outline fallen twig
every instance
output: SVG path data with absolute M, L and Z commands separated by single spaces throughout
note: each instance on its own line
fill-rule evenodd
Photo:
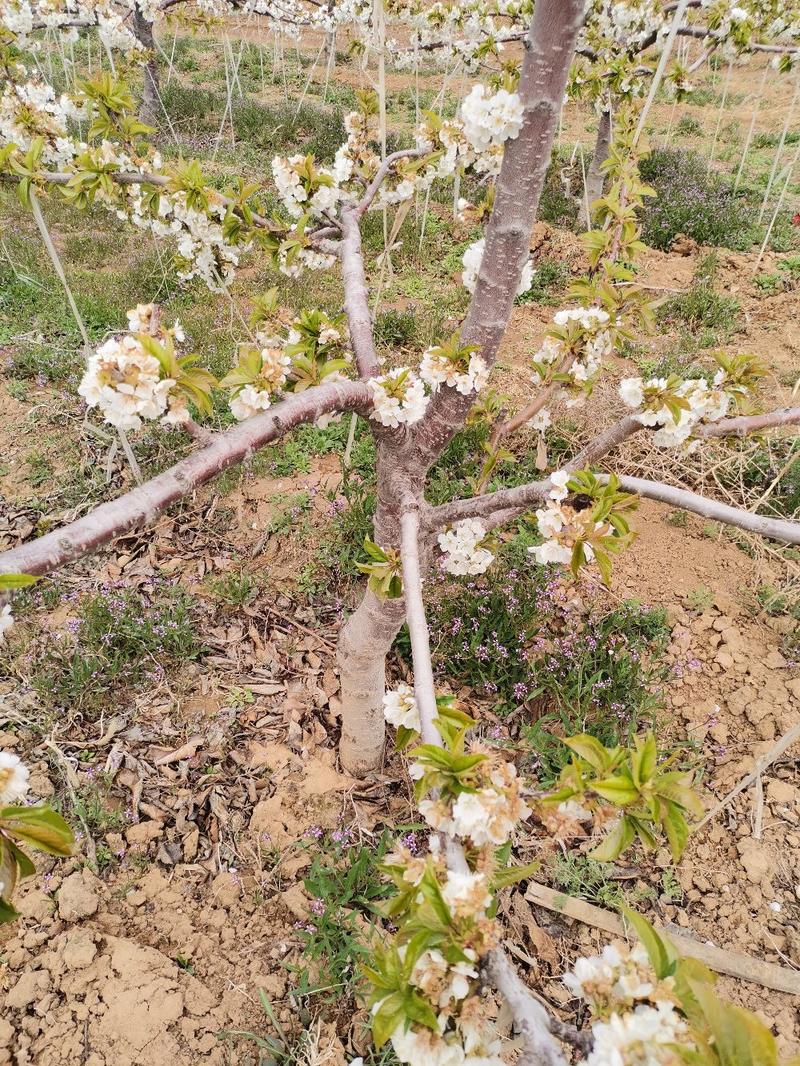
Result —
M 738 794 L 759 778 L 763 771 L 787 750 L 796 740 L 800 739 L 800 723 L 798 723 L 779 739 L 768 752 L 757 760 L 753 771 L 744 778 L 721 800 L 691 829 L 695 832 L 703 827 L 720 813 Z

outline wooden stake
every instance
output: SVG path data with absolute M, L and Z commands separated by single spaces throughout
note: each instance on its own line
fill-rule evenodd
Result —
M 669 929 L 667 935 L 680 955 L 697 959 L 715 971 L 772 989 L 800 996 L 800 973 L 753 957 L 697 941 L 682 933 Z M 616 914 L 537 883 L 530 883 L 524 898 L 550 911 L 562 914 L 617 937 L 626 937 L 626 932 L 622 922 Z M 655 926 L 659 932 L 664 932 L 663 927 Z

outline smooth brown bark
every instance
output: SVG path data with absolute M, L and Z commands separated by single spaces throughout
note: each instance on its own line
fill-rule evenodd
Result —
M 362 383 L 347 381 L 315 387 L 290 396 L 267 411 L 223 432 L 212 436 L 209 443 L 163 473 L 117 499 L 101 505 L 79 520 L 0 555 L 0 573 L 46 574 L 71 561 L 98 550 L 120 535 L 138 527 L 150 524 L 159 513 L 232 465 L 251 456 L 259 449 L 303 422 L 310 422 L 333 410 L 366 410 L 370 402 L 369 392 Z

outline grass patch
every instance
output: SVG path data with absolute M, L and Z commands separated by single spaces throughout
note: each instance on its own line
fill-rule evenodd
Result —
M 340 829 L 327 834 L 311 829 L 313 862 L 303 884 L 312 900 L 307 922 L 300 927 L 299 934 L 303 946 L 304 966 L 293 970 L 299 975 L 295 995 L 305 998 L 314 997 L 327 1004 L 344 1003 L 351 1007 L 360 978 L 359 966 L 369 958 L 369 932 L 376 905 L 392 893 L 392 889 L 383 879 L 378 868 L 391 843 L 391 834 L 386 830 L 378 840 L 367 845 L 354 842 L 348 829 Z
M 653 247 L 667 251 L 677 234 L 683 234 L 701 243 L 747 251 L 763 233 L 754 223 L 752 197 L 745 189 L 734 193 L 727 179 L 713 172 L 709 175 L 706 161 L 692 153 L 668 148 L 655 150 L 640 164 L 642 179 L 656 190 L 656 196 L 647 200 L 641 214 L 643 240 Z
M 124 698 L 126 690 L 162 674 L 165 668 L 196 659 L 202 650 L 191 615 L 190 600 L 185 591 L 169 588 L 156 600 L 129 589 L 106 588 L 85 598 L 78 605 L 76 615 L 47 645 L 45 651 L 32 665 L 31 680 L 37 692 L 52 705 L 71 708 L 96 709 Z
M 678 325 L 692 333 L 701 348 L 713 347 L 728 338 L 736 330 L 740 306 L 735 298 L 723 296 L 714 289 L 714 281 L 717 265 L 716 255 L 712 253 L 699 263 L 692 285 L 686 292 L 672 298 L 658 309 L 658 320 L 667 325 Z
M 431 582 L 430 626 L 438 641 L 432 650 L 436 672 L 452 681 L 464 683 L 493 698 L 500 711 L 523 708 L 522 742 L 542 780 L 551 781 L 570 756 L 558 737 L 587 731 L 606 744 L 627 743 L 638 730 L 651 724 L 658 702 L 651 689 L 663 675 L 661 660 L 670 632 L 664 611 L 629 602 L 614 611 L 578 615 L 552 568 L 532 567 L 527 549 L 537 539 L 524 528 L 501 548 L 493 566 L 481 577 L 452 580 L 443 575 Z M 405 631 L 398 638 L 398 652 L 406 658 L 411 656 Z

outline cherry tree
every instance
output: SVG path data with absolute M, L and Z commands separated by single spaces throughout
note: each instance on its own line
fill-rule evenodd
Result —
M 497 420 L 476 494 L 434 508 L 424 496 L 429 471 L 482 400 L 517 297 L 531 284 L 530 239 L 584 14 L 583 0 L 538 0 L 525 37 L 521 68 L 493 86 L 477 83 L 449 122 L 430 115 L 416 132 L 415 146 L 382 157 L 376 147 L 375 102 L 367 93 L 345 123 L 347 138 L 330 166 L 304 155 L 274 158 L 271 168 L 283 211 L 266 218 L 256 189 L 240 181 L 221 193 L 206 181 L 197 162 L 168 165 L 144 141 L 134 99 L 123 83 L 108 73 L 85 84 L 74 99 L 31 77 L 17 55 L 4 57 L 11 88 L 0 150 L 0 173 L 16 182 L 24 205 L 59 190 L 78 207 L 93 204 L 175 243 L 181 275 L 222 289 L 246 252 L 261 252 L 285 275 L 339 266 L 345 291 L 342 317 L 308 307 L 287 315 L 274 291 L 253 299 L 252 334 L 240 344 L 236 366 L 218 383 L 185 348 L 184 330 L 153 305 L 138 305 L 128 315 L 128 328 L 90 353 L 79 393 L 109 424 L 132 434 L 147 420 L 188 433 L 196 442 L 192 453 L 163 473 L 60 528 L 0 555 L 6 590 L 99 550 L 127 531 L 148 526 L 161 511 L 304 422 L 323 425 L 349 411 L 366 419 L 376 443 L 377 508 L 363 569 L 367 587 L 338 639 L 342 700 L 341 762 L 350 773 L 363 776 L 381 764 L 386 719 L 398 727 L 398 747 L 421 741 L 410 754 L 420 810 L 432 830 L 431 853 L 419 860 L 397 848 L 385 865 L 398 890 L 390 911 L 399 931 L 369 970 L 376 1041 L 391 1039 L 401 1062 L 499 1063 L 499 1048 L 478 993 L 482 973 L 505 997 L 525 1041 L 525 1062 L 564 1063 L 561 1038 L 586 1051 L 590 1041 L 552 1019 L 524 987 L 497 943 L 494 895 L 526 871 L 505 868 L 515 826 L 533 814 L 513 765 L 468 745 L 475 719 L 435 689 L 422 588 L 434 560 L 452 574 L 483 573 L 494 559 L 488 533 L 531 514 L 543 541 L 531 550 L 530 566 L 597 567 L 608 581 L 614 556 L 632 539 L 631 516 L 640 497 L 657 500 L 789 544 L 800 544 L 800 524 L 755 514 L 661 482 L 613 474 L 613 450 L 634 434 L 649 434 L 653 445 L 680 453 L 713 438 L 736 437 L 800 423 L 800 407 L 752 413 L 762 369 L 756 357 L 720 355 L 713 378 L 626 378 L 619 387 L 620 402 L 631 412 L 609 425 L 564 466 L 526 485 L 485 491 L 499 473 L 499 440 L 525 424 L 545 439 L 553 403 L 583 404 L 619 341 L 653 317 L 645 295 L 636 285 L 637 213 L 649 191 L 638 178 L 644 112 L 631 108 L 618 115 L 607 163 L 609 194 L 597 201 L 586 242 L 590 268 L 554 319 L 532 363 L 532 397 L 514 416 Z M 481 177 L 486 200 L 466 207 L 487 218 L 484 234 L 464 252 L 462 281 L 472 296 L 461 328 L 426 351 L 419 365 L 383 367 L 376 351 L 361 236 L 362 219 L 468 170 Z M 708 1050 L 726 1022 L 703 974 L 685 969 L 665 942 L 633 916 L 645 948 L 583 962 L 570 979 L 596 1015 L 589 1066 L 614 1061 L 613 1049 L 664 1046 L 663 1063 L 677 1042 Z M 677 858 L 685 845 L 688 815 L 699 811 L 687 779 L 659 764 L 654 737 L 639 738 L 631 749 L 606 749 L 591 737 L 567 738 L 574 755 L 553 793 L 531 797 L 546 826 L 592 815 L 611 803 L 617 820 L 594 854 L 612 860 L 637 838 L 650 845 L 663 833 Z M 386 691 L 386 658 L 404 620 L 411 635 L 415 686 Z M 214 433 L 204 423 L 213 389 L 225 390 L 237 425 Z M 5 630 L 14 619 L 6 603 L 0 622 Z M 73 132 L 76 121 L 89 128 L 85 141 Z

